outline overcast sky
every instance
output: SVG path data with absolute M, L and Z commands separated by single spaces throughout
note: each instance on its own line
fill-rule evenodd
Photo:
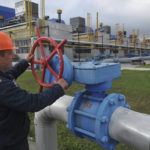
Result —
M 90 13 L 92 17 L 92 26 L 95 30 L 96 26 L 96 12 L 100 13 L 99 14 L 99 22 L 103 22 L 104 25 L 109 25 L 111 26 L 113 31 L 115 30 L 115 23 L 119 23 L 120 27 L 120 31 L 122 29 L 123 23 L 128 35 L 132 32 L 132 29 L 136 29 L 135 30 L 139 29 L 141 38 L 144 32 L 150 39 L 150 0 L 51 0 L 45 0 L 45 9 L 46 7 L 45 14 L 49 16 L 51 17 L 49 18 L 57 18 L 57 9 L 62 9 L 62 18 L 68 25 L 70 22 L 70 18 L 79 16 L 82 17 L 87 18 L 87 13 Z M 11 7 L 14 7 L 14 3 L 19 1 L 21 0 L 0 0 L 0 5 Z M 40 6 L 40 0 L 33 0 L 31 1 L 38 3 Z

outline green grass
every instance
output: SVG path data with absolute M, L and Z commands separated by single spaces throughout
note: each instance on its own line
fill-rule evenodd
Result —
M 141 65 L 135 67 L 137 68 L 150 68 L 150 64 L 145 64 L 147 65 Z
M 127 102 L 131 107 L 133 110 L 144 113 L 150 114 L 150 91 L 149 93 L 150 87 L 150 71 L 134 71 L 124 70 L 123 72 L 122 70 L 122 74 L 121 78 L 114 80 L 112 86 L 112 90 L 108 92 L 111 93 L 121 93 L 125 95 L 126 97 Z M 58 140 L 59 150 L 105 150 L 102 148 L 97 144 L 86 139 L 84 139 L 78 138 L 71 134 L 70 131 L 66 128 L 66 124 L 62 122 L 58 121 L 57 127 L 58 129 Z M 17 81 L 21 87 L 27 90 L 31 93 L 37 93 L 39 88 L 39 87 L 34 78 L 31 72 L 25 72 Z M 66 94 L 69 95 L 73 96 L 75 92 L 80 91 L 84 89 L 84 85 L 73 83 L 71 87 L 66 91 Z M 33 113 L 29 113 L 29 114 L 31 121 L 31 129 L 29 135 L 30 136 L 34 137 L 34 129 L 33 120 L 34 116 Z M 116 148 L 116 150 L 131 150 L 133 149 L 123 144 L 118 144 Z

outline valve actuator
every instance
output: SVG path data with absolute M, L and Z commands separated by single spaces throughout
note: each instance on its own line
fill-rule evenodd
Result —
M 115 93 L 109 94 L 106 93 L 111 89 L 112 85 L 112 80 L 121 77 L 121 68 L 119 63 L 103 63 L 91 61 L 92 62 L 77 63 L 72 65 L 69 59 L 65 56 L 63 56 L 64 62 L 64 71 L 63 78 L 67 80 L 70 86 L 73 80 L 78 83 L 85 84 L 85 90 L 75 93 L 75 96 L 71 104 L 67 109 L 68 113 L 68 122 L 67 126 L 71 131 L 75 135 L 82 138 L 87 138 L 93 141 L 99 143 L 103 147 L 107 149 L 113 150 L 118 142 L 110 137 L 108 128 L 111 116 L 116 109 L 121 106 L 123 107 L 130 108 L 130 107 L 126 102 L 125 95 Z M 59 68 L 59 60 L 57 59 L 57 55 L 50 61 L 52 67 L 53 65 L 56 73 Z M 51 78 L 51 74 L 48 70 L 46 73 L 46 79 L 48 83 L 52 83 L 55 79 Z

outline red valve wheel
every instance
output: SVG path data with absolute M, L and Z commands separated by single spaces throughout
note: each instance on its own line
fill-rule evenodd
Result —
M 53 40 L 51 38 L 45 37 L 40 37 L 39 29 L 37 27 L 37 36 L 38 38 L 33 45 L 32 49 L 31 50 L 31 55 L 34 54 L 35 50 L 38 45 L 40 45 L 40 47 L 42 58 L 41 60 L 34 60 L 34 57 L 31 63 L 31 66 L 32 72 L 35 78 L 40 85 L 40 92 L 42 91 L 43 87 L 47 87 L 46 88 L 53 86 L 55 81 L 57 81 L 61 78 L 63 74 L 64 66 L 63 55 L 60 48 L 61 48 L 64 43 L 66 43 L 67 40 L 65 38 L 60 44 L 56 45 L 58 44 Z M 56 53 L 58 54 L 59 58 L 59 65 L 60 65 L 59 69 L 59 73 L 57 74 L 49 64 L 49 62 Z M 54 49 L 48 57 L 46 59 L 42 43 L 42 41 L 45 42 L 45 41 L 52 44 L 54 47 Z M 56 79 L 53 83 L 49 84 L 48 84 L 44 82 L 45 72 L 45 71 L 47 67 L 49 71 L 54 75 Z M 35 71 L 34 64 L 38 64 L 42 66 L 42 75 L 41 80 L 38 76 Z

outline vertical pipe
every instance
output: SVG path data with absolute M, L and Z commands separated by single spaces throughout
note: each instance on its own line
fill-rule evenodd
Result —
M 41 0 L 41 17 L 42 21 L 41 22 L 41 26 L 44 27 L 45 25 L 45 0 Z M 42 32 L 44 35 L 45 31 L 45 28 L 42 28 Z
M 123 23 L 122 35 L 122 44 L 124 44 L 124 25 Z
M 32 37 L 32 4 L 31 0 L 30 1 L 30 22 L 31 20 L 30 25 L 30 34 Z
M 26 0 L 24 1 L 25 3 L 25 12 L 26 22 L 26 26 L 27 28 L 28 23 L 27 10 L 27 4 Z
M 87 35 L 91 34 L 90 33 L 90 13 L 87 13 Z
M 80 61 L 80 46 L 79 39 L 80 41 L 79 32 L 79 26 L 77 30 L 78 30 L 78 49 L 79 59 L 79 63 Z
M 119 44 L 120 37 L 119 34 L 119 24 L 116 24 L 116 36 L 117 44 Z
M 57 131 L 56 120 L 48 120 L 50 121 L 45 121 L 44 125 L 37 123 L 39 124 L 35 124 L 35 131 L 36 141 L 39 141 L 37 142 L 36 143 L 36 149 L 39 150 L 56 150 L 58 149 L 57 140 Z
M 56 120 L 60 120 L 66 122 L 68 121 L 68 114 L 67 109 L 70 105 L 74 97 L 65 95 L 61 97 L 60 97 L 56 102 L 51 105 L 40 111 L 35 113 L 34 123 L 35 125 L 35 130 L 36 142 L 37 150 L 58 150 L 57 141 L 57 131 Z
M 28 0 L 28 17 L 29 23 L 28 21 L 29 25 L 29 34 L 30 32 L 30 22 L 31 24 L 30 20 L 31 22 L 30 17 L 30 0 Z
M 98 11 L 97 13 L 97 26 L 96 37 L 96 41 L 98 41 Z

